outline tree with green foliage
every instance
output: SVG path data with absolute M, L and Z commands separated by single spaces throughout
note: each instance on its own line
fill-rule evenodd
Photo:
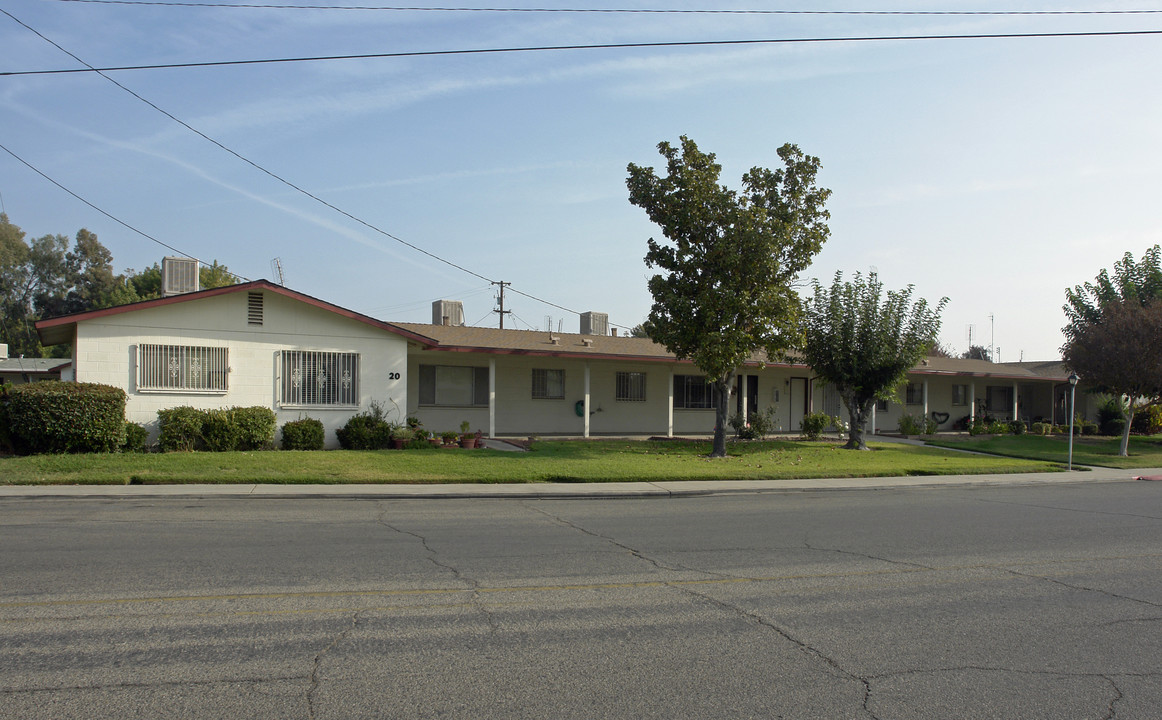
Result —
M 1120 261 L 1115 262 L 1112 276 L 1107 269 L 1102 269 L 1094 281 L 1066 290 L 1067 301 L 1063 309 L 1069 323 L 1063 330 L 1068 342 L 1089 326 L 1102 323 L 1104 306 L 1130 301 L 1145 305 L 1162 298 L 1162 246 L 1155 245 L 1144 253 L 1140 262 L 1135 262 L 1131 253 L 1127 252 Z
M 42 319 L 161 297 L 161 268 L 156 264 L 139 274 L 128 269 L 122 276 L 114 274 L 112 253 L 98 241 L 97 235 L 86 229 L 80 229 L 72 243 L 65 235 L 48 235 L 26 242 L 24 231 L 10 222 L 6 214 L 0 213 L 0 341 L 9 344 L 9 353 L 15 356 L 38 357 L 46 355 L 35 329 L 35 321 Z M 233 284 L 238 280 L 226 267 L 215 262 L 199 269 L 201 287 L 206 289 Z M 58 345 L 48 349 L 53 357 L 66 357 L 70 350 L 69 345 Z
M 912 300 L 914 289 L 911 285 L 901 291 L 883 292 L 883 285 L 874 271 L 866 276 L 856 273 L 851 281 L 842 281 L 842 273 L 837 273 L 829 289 L 813 280 L 814 295 L 804 303 L 801 329 L 805 339 L 802 352 L 806 362 L 818 376 L 834 385 L 849 412 L 850 419 L 846 449 L 867 450 L 866 427 L 876 400 L 892 398 L 911 370 L 925 355 L 936 339 L 941 324 L 940 315 L 949 299 L 943 297 L 933 309 L 925 299 Z
M 716 419 L 712 457 L 724 457 L 728 407 L 734 373 L 758 350 L 763 350 L 774 360 L 798 343 L 796 330 L 800 301 L 793 285 L 829 236 L 825 203 L 831 191 L 815 186 L 820 160 L 802 153 L 797 146 L 788 143 L 777 149 L 784 166 L 776 171 L 755 167 L 743 176 L 741 194 L 718 183 L 721 169 L 712 153 L 702 153 L 693 141 L 682 135 L 680 149 L 664 141 L 657 148 L 667 162 L 667 176 L 658 176 L 652 168 L 629 164 L 627 183 L 631 203 L 644 209 L 652 221 L 661 227 L 665 242 L 649 238 L 646 266 L 662 270 L 648 281 L 654 302 L 644 328 L 650 337 L 681 359 L 691 359 L 716 390 Z
M 961 359 L 969 359 L 982 360 L 992 362 L 992 357 L 988 348 L 980 345 L 971 345 L 968 350 L 961 354 Z
M 1137 262 L 1129 252 L 1114 264 L 1113 273 L 1103 268 L 1094 281 L 1066 290 L 1066 305 L 1062 307 L 1069 322 L 1063 330 L 1067 341 L 1061 349 L 1065 362 L 1091 389 L 1125 397 L 1127 418 L 1118 454 L 1128 455 L 1129 431 L 1136 410 L 1161 401 L 1157 360 L 1162 342 L 1162 325 L 1157 321 L 1162 309 L 1162 246 L 1154 245 Z
M 1129 437 L 1135 414 L 1142 409 L 1162 402 L 1162 300 L 1142 304 L 1135 298 L 1107 302 L 1102 306 L 1100 322 L 1089 323 L 1076 332 L 1062 349 L 1064 362 L 1084 380 L 1091 390 L 1110 394 L 1120 402 L 1126 414 L 1119 448 L 1119 456 L 1128 456 Z

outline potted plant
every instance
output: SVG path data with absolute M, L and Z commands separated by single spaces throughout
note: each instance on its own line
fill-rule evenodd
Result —
M 459 436 L 458 432 L 452 431 L 445 431 L 441 433 L 441 438 L 444 446 L 451 447 L 457 445 Z
M 414 429 L 404 426 L 393 428 L 392 435 L 392 444 L 394 449 L 403 449 L 406 444 L 415 438 Z
M 460 427 L 461 431 L 459 443 L 461 448 L 471 449 L 476 447 L 479 435 L 478 433 L 475 434 L 470 432 L 470 423 L 466 420 L 462 422 Z

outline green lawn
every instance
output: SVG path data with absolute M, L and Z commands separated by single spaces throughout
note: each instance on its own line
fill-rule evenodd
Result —
M 968 474 L 1052 471 L 1062 469 L 1059 465 L 1018 459 L 970 455 L 941 449 L 889 443 L 873 443 L 873 452 L 844 451 L 834 443 L 778 441 L 730 444 L 728 459 L 708 460 L 709 443 L 592 440 L 588 441 L 538 441 L 531 452 L 446 449 L 397 451 L 249 452 L 37 456 L 0 459 L 0 484 L 337 483 L 507 483 L 762 479 Z
M 1020 436 L 981 436 L 952 439 L 938 438 L 927 441 L 929 445 L 971 450 L 1013 457 L 1052 461 L 1064 463 L 1068 456 L 1068 436 L 1038 436 L 1025 434 Z M 1162 436 L 1138 437 L 1133 435 L 1130 439 L 1129 457 L 1124 458 L 1117 455 L 1120 439 L 1105 437 L 1074 437 L 1073 464 L 1120 468 L 1162 467 Z

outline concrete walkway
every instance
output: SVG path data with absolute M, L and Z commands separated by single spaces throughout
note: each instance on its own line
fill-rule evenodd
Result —
M 1117 469 L 1089 468 L 1065 472 L 864 478 L 583 483 L 498 484 L 370 484 L 362 485 L 292 484 L 83 485 L 0 486 L 0 499 L 56 497 L 89 498 L 202 497 L 320 498 L 325 497 L 391 499 L 428 498 L 606 498 L 673 497 L 744 493 L 799 492 L 909 488 L 922 487 L 1003 486 L 1136 481 L 1140 478 L 1157 480 L 1162 492 L 1162 468 Z

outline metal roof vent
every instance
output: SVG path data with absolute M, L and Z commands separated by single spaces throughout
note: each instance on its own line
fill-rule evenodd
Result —
M 199 263 L 196 259 L 185 257 L 164 257 L 162 263 L 162 296 L 166 297 L 199 291 Z
M 433 302 L 432 307 L 432 324 L 436 325 L 459 326 L 465 325 L 463 307 L 463 303 L 459 301 L 438 300 Z
M 583 335 L 592 335 L 603 336 L 608 335 L 609 331 L 608 313 L 591 312 L 580 313 L 580 333 Z

